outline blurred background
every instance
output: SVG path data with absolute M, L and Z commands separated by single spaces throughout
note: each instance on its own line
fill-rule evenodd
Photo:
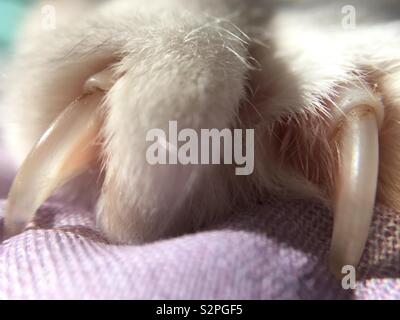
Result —
M 34 0 L 0 0 L 0 107 L 2 102 L 2 96 L 3 84 L 6 80 L 6 76 L 5 69 L 7 65 L 6 61 L 12 53 L 15 42 L 15 37 L 19 27 L 30 7 L 34 2 Z M 14 174 L 14 169 L 11 165 L 12 162 L 2 144 L 1 137 L 1 130 L 0 132 L 0 198 L 5 198 L 8 192 L 8 189 Z
M 25 14 L 34 1 L 35 0 L 0 0 L 0 52 L 2 56 L 6 55 L 12 50 L 14 37 L 18 29 L 19 24 L 22 20 Z

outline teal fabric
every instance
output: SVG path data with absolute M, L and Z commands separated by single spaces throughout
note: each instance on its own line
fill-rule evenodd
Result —
M 12 49 L 13 41 L 15 37 L 15 34 L 22 19 L 26 11 L 33 2 L 33 0 L 0 0 L 0 52 L 4 54 Z

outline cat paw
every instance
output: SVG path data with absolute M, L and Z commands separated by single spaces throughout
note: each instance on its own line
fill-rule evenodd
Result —
M 63 48 L 48 48 L 46 67 L 27 70 L 26 78 L 39 75 L 37 82 L 20 86 L 16 91 L 33 92 L 34 112 L 26 114 L 27 101 L 14 98 L 13 120 L 8 132 L 11 141 L 16 141 L 15 153 L 22 162 L 8 199 L 5 221 L 6 235 L 11 236 L 23 230 L 41 204 L 58 188 L 95 164 L 104 177 L 96 207 L 98 224 L 111 241 L 126 243 L 142 243 L 194 230 L 226 214 L 231 206 L 232 168 L 213 165 L 183 165 L 179 163 L 164 165 L 152 165 L 146 156 L 150 143 L 147 138 L 150 130 L 168 131 L 170 121 L 176 121 L 178 130 L 189 128 L 198 133 L 203 129 L 230 129 L 237 123 L 240 104 L 246 93 L 247 75 L 252 66 L 248 59 L 248 37 L 233 24 L 222 19 L 185 13 L 163 12 L 161 18 L 146 14 L 128 16 L 130 25 L 120 24 L 121 30 L 105 25 L 106 35 L 101 34 L 94 38 L 79 37 L 79 44 L 68 41 Z M 90 24 L 86 22 L 75 32 L 84 34 Z M 61 52 L 70 53 L 63 61 L 59 61 Z M 17 129 L 19 135 L 12 135 L 13 129 Z M 79 179 L 73 184 L 79 189 Z
M 367 69 L 361 67 L 350 73 L 345 82 L 337 78 L 332 86 L 321 95 L 315 95 L 314 105 L 306 105 L 301 109 L 281 115 L 277 120 L 261 129 L 261 133 L 268 142 L 263 146 L 270 163 L 274 163 L 280 185 L 296 197 L 310 197 L 320 199 L 333 209 L 334 223 L 330 254 L 330 266 L 334 273 L 340 277 L 343 267 L 347 265 L 357 266 L 361 258 L 369 234 L 375 203 L 381 203 L 400 212 L 399 196 L 400 192 L 400 176 L 398 168 L 400 153 L 400 119 L 399 70 L 397 65 L 390 65 L 383 69 L 374 69 L 372 65 Z M 259 104 L 260 111 L 264 104 Z

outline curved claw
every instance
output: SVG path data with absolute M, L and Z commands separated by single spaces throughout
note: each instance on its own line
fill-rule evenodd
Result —
M 27 225 L 32 221 L 37 210 L 48 197 L 58 188 L 87 169 L 97 155 L 95 142 L 100 128 L 100 119 L 97 109 L 103 97 L 102 93 L 99 92 L 84 96 L 70 104 L 50 126 L 37 143 L 27 157 L 20 168 L 13 183 L 7 200 L 4 223 L 4 235 L 6 239 L 23 231 Z
M 3 238 L 6 239 L 23 231 L 33 219 L 37 210 L 51 195 L 57 189 L 67 182 L 88 169 L 99 153 L 96 141 L 101 128 L 102 118 L 97 107 L 102 103 L 104 92 L 110 89 L 114 83 L 112 78 L 113 74 L 111 69 L 106 69 L 89 78 L 84 85 L 84 94 L 68 106 L 53 122 L 30 152 L 18 171 L 11 188 L 6 205 L 6 210 L 4 220 L 4 229 Z
M 336 178 L 336 195 L 334 213 L 334 224 L 329 262 L 330 268 L 339 279 L 343 276 L 342 267 L 349 265 L 356 267 L 360 260 L 367 240 L 372 219 L 378 181 L 379 161 L 379 129 L 383 121 L 383 106 L 379 99 L 373 99 L 373 93 L 353 99 L 342 107 L 346 115 L 338 125 L 339 151 L 340 156 L 338 174 Z M 357 96 L 357 92 L 353 92 L 353 97 Z
M 344 265 L 357 266 L 361 257 L 367 239 L 372 218 L 378 179 L 378 158 L 379 150 L 377 121 L 373 110 L 364 106 L 360 106 L 350 114 L 343 129 L 343 137 L 341 149 L 341 157 L 339 167 L 339 175 L 337 185 L 337 195 L 335 208 L 334 225 L 331 247 L 330 265 L 333 272 L 339 276 Z

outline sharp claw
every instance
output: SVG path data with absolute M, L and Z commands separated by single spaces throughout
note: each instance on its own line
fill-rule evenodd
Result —
M 18 171 L 11 188 L 7 201 L 5 213 L 3 238 L 6 239 L 23 231 L 33 219 L 37 210 L 51 195 L 55 190 L 73 178 L 86 170 L 97 157 L 98 151 L 95 143 L 101 127 L 101 117 L 97 107 L 101 104 L 105 91 L 111 88 L 113 83 L 111 70 L 107 69 L 94 75 L 86 81 L 84 88 L 84 94 L 65 109 L 49 127 L 28 155 Z
M 109 91 L 113 85 L 114 84 L 113 77 L 113 71 L 110 69 L 106 69 L 94 75 L 89 78 L 85 83 L 84 88 L 84 92 L 88 93 L 92 93 L 99 90 L 102 91 Z
M 382 121 L 383 105 L 379 102 L 371 103 L 371 96 L 369 96 L 369 104 L 360 104 L 347 106 L 343 109 L 347 115 L 339 126 L 340 141 L 339 146 L 339 152 L 340 156 L 338 173 L 336 184 L 336 195 L 334 213 L 334 224 L 329 263 L 333 273 L 340 278 L 343 276 L 342 269 L 345 265 L 357 266 L 362 255 L 367 240 L 372 219 L 378 180 L 379 150 L 379 127 Z
M 68 106 L 65 110 L 50 126 L 26 158 L 17 174 L 8 197 L 4 220 L 4 234 L 2 238 L 6 239 L 23 231 L 27 225 L 32 221 L 38 208 L 45 202 L 55 190 L 87 169 L 98 154 L 94 143 L 100 130 L 101 118 L 97 109 L 103 98 L 103 93 L 98 92 L 89 95 L 85 95 Z

